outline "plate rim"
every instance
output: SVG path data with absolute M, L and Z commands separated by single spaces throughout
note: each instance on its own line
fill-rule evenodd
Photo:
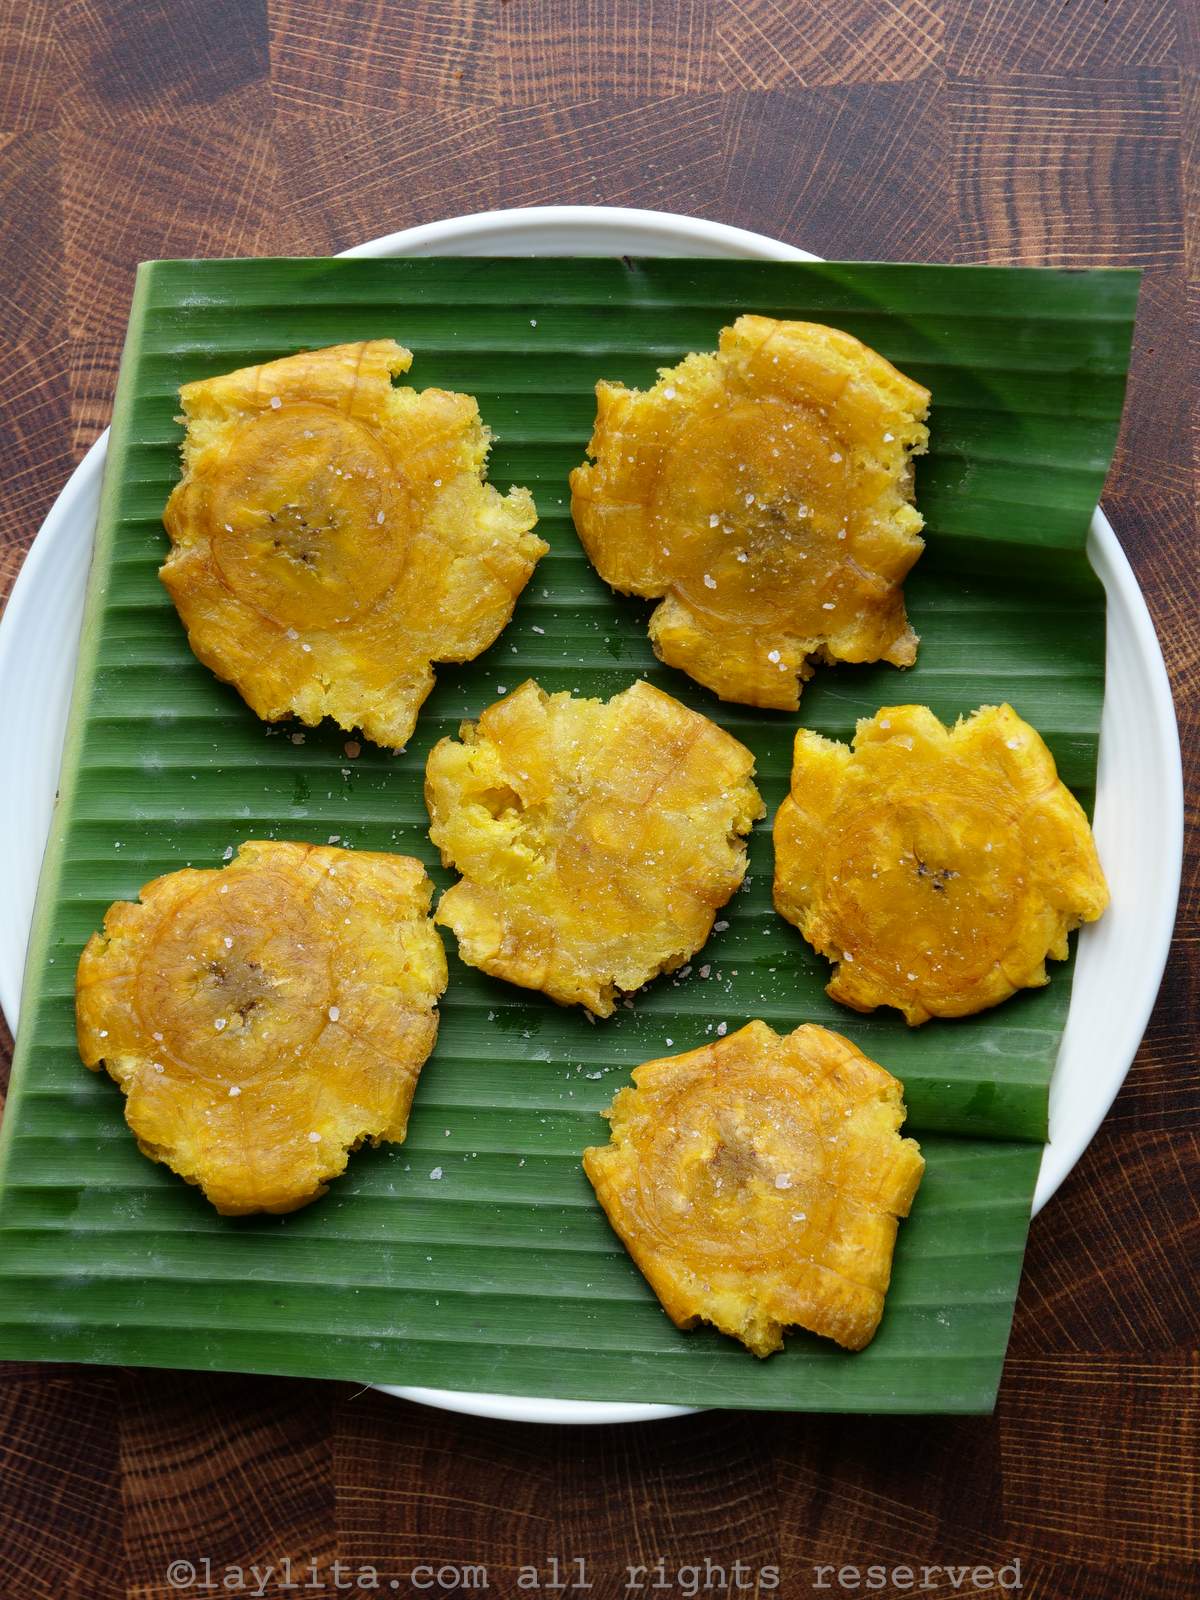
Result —
M 1032 1207 L 1035 1216 L 1064 1180 L 1092 1140 L 1128 1072 L 1157 997 L 1173 932 L 1182 867 L 1183 835 L 1182 765 L 1175 711 L 1163 655 L 1138 581 L 1103 510 L 1097 508 L 1089 531 L 1088 554 L 1105 587 L 1109 620 L 1116 605 L 1130 630 L 1136 666 L 1141 669 L 1147 722 L 1163 771 L 1160 824 L 1165 880 L 1154 926 L 1145 930 L 1142 944 L 1147 953 L 1139 993 L 1110 1032 L 1117 1069 L 1110 1072 L 1084 1118 L 1071 1127 L 1069 1138 L 1047 1140 Z M 385 234 L 340 253 L 347 258 L 380 258 L 439 250 L 450 255 L 501 234 L 533 245 L 557 228 L 594 232 L 602 254 L 612 253 L 614 231 L 639 235 L 642 254 L 688 253 L 688 246 L 702 245 L 723 256 L 775 260 L 820 260 L 797 246 L 727 224 L 675 213 L 620 207 L 562 205 L 476 212 Z M 501 1420 L 561 1424 L 607 1424 L 661 1419 L 693 1413 L 696 1407 L 636 1403 L 580 1401 L 377 1384 L 379 1391 L 443 1410 Z M 97 493 L 109 437 L 106 428 L 73 470 L 31 542 L 0 618 L 0 686 L 7 682 L 43 569 L 50 564 L 82 501 Z M 0 1006 L 16 1030 L 23 962 L 13 969 L 0 961 Z M 1066 1043 L 1072 1015 L 1069 1011 L 1063 1038 Z

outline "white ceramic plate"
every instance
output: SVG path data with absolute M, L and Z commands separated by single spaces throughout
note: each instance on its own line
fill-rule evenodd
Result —
M 1051 1087 L 1049 1136 L 1033 1203 L 1035 1214 L 1054 1193 L 1086 1147 L 1124 1080 L 1149 1018 L 1165 965 L 1179 891 L 1184 828 L 1181 763 L 1175 715 L 1163 659 L 1141 591 L 1106 517 L 1096 510 L 1087 552 L 1108 593 L 1107 676 L 1101 731 L 1095 833 L 1112 894 L 1112 907 L 1101 921 L 1081 932 L 1068 1019 Z M 58 775 L 108 434 L 93 445 L 56 501 L 29 551 L 0 624 L 0 748 L 10 753 L 6 780 L 0 790 L 0 907 L 0 1004 L 15 1031 L 28 931 Z M 790 245 L 725 225 L 670 214 L 602 207 L 551 207 L 480 214 L 404 230 L 345 252 L 349 256 L 622 254 L 714 256 L 785 260 L 816 259 Z M 673 1416 L 692 1408 L 557 1400 L 380 1386 L 410 1400 L 477 1415 L 536 1422 L 609 1423 Z

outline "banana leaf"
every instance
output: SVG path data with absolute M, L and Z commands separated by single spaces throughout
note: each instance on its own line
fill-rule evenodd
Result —
M 1091 807 L 1104 676 L 1104 595 L 1085 558 L 1086 530 L 1116 441 L 1138 281 L 1130 272 L 666 260 L 159 261 L 140 268 L 121 373 L 61 789 L 40 887 L 0 1161 L 0 1357 L 244 1370 L 572 1397 L 820 1410 L 965 1412 L 991 1409 L 1007 1339 L 1072 970 L 982 1016 L 909 1030 L 893 1015 L 855 1016 L 825 997 L 826 966 L 771 909 L 770 817 L 784 793 L 796 722 L 843 739 L 877 706 L 922 700 L 945 719 L 1006 698 L 1047 737 L 1065 781 Z M 74 1049 L 72 994 L 76 957 L 109 903 L 181 865 L 213 866 L 247 837 L 292 838 L 417 854 L 447 884 L 427 837 L 421 773 L 431 743 L 531 675 L 548 688 L 609 697 L 641 674 L 706 713 L 754 748 L 769 816 L 752 837 L 750 878 L 690 971 L 659 980 L 603 1024 L 451 961 L 438 1047 L 423 1073 L 406 1144 L 356 1154 L 327 1197 L 292 1217 L 224 1221 L 182 1182 L 136 1152 L 115 1085 L 82 1069 Z M 495 434 L 491 480 L 530 486 L 551 546 L 499 642 L 472 665 L 443 668 L 406 753 L 347 756 L 343 732 L 266 726 L 194 659 L 156 571 L 167 546 L 159 518 L 178 469 L 180 383 L 305 347 L 392 335 L 416 353 L 410 382 L 472 391 Z M 744 310 L 831 322 L 861 336 L 933 390 L 932 443 L 916 479 L 929 545 L 906 588 L 922 651 L 915 669 L 823 667 L 805 691 L 799 718 L 725 704 L 653 658 L 646 639 L 647 604 L 612 596 L 588 565 L 571 527 L 566 472 L 584 456 L 599 376 L 643 384 Z M 600 1214 L 578 1164 L 581 1149 L 606 1137 L 599 1113 L 641 1059 L 696 1045 L 755 1016 L 782 1030 L 810 1020 L 841 1029 L 900 1078 L 929 1166 L 910 1221 L 902 1226 L 884 1326 L 867 1352 L 851 1356 L 801 1333 L 765 1363 L 710 1330 L 674 1330 Z

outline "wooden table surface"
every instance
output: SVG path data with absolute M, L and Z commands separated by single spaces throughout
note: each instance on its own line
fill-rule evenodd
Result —
M 331 252 L 399 227 L 490 207 L 585 201 L 689 212 L 777 235 L 829 257 L 1143 266 L 1145 274 L 1126 420 L 1105 502 L 1153 610 L 1177 696 L 1186 761 L 1194 774 L 1200 708 L 1193 354 L 1200 267 L 1200 11 L 1169 0 L 349 0 L 10 0 L 0 10 L 0 594 L 72 466 L 108 418 L 135 262 L 156 256 Z M 343 1386 L 219 1376 L 27 1366 L 0 1368 L 0 1597 L 109 1600 L 232 1591 L 290 1597 L 369 1591 L 373 1567 L 384 1593 L 476 1592 L 485 1564 L 492 1594 L 520 1594 L 521 1568 L 536 1565 L 546 1594 L 550 1558 L 583 1559 L 596 1600 L 628 1594 L 863 1593 L 920 1593 L 1010 1593 L 1069 1600 L 1200 1594 L 1199 1164 L 1194 1020 L 1200 1000 L 1195 845 L 1188 854 L 1176 947 L 1153 1022 L 1118 1102 L 1075 1172 L 1034 1226 L 999 1405 L 994 1419 L 873 1421 L 710 1414 L 639 1427 L 557 1430 L 456 1418 Z M 1021 1562 L 995 1579 L 919 1568 Z

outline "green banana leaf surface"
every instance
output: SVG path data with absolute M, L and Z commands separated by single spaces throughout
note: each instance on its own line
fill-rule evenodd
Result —
M 1117 436 L 1138 282 L 1134 272 L 704 260 L 436 259 L 163 261 L 140 268 L 121 373 L 59 797 L 40 887 L 0 1160 L 0 1357 L 243 1370 L 559 1397 L 812 1410 L 981 1412 L 994 1404 L 1046 1125 L 1048 1085 L 1070 1002 L 1071 963 L 1054 964 L 1051 984 L 976 1017 L 909 1030 L 894 1012 L 857 1016 L 824 996 L 828 967 L 771 908 L 770 820 L 787 787 L 792 736 L 800 723 L 844 740 L 879 706 L 921 701 L 945 720 L 1006 699 L 1047 738 L 1064 779 L 1091 809 L 1104 682 L 1105 596 L 1085 557 L 1087 531 Z M 642 674 L 751 746 L 769 813 L 752 835 L 750 873 L 700 956 L 601 1023 L 451 961 L 438 1044 L 422 1075 L 406 1144 L 358 1152 L 324 1199 L 291 1216 L 223 1220 L 187 1185 L 137 1152 L 115 1084 L 79 1064 L 72 1025 L 74 964 L 109 903 L 182 866 L 215 866 L 246 838 L 286 838 L 416 854 L 448 885 L 428 837 L 421 778 L 431 744 L 531 676 L 548 688 L 608 698 Z M 406 753 L 347 752 L 344 731 L 266 725 L 195 660 L 156 572 L 167 548 L 160 515 L 179 468 L 178 385 L 307 347 L 390 335 L 415 352 L 408 383 L 470 391 L 495 434 L 490 479 L 531 488 L 550 547 L 498 642 L 474 664 L 442 667 Z M 858 335 L 932 390 L 931 447 L 916 476 L 928 547 L 907 585 L 908 610 L 922 641 L 916 667 L 819 667 L 796 716 L 725 704 L 652 656 L 645 633 L 651 604 L 612 595 L 587 563 L 570 521 L 567 472 L 584 458 L 599 377 L 643 385 L 744 311 L 827 322 Z M 641 1060 L 698 1045 L 757 1016 L 783 1031 L 809 1020 L 838 1028 L 900 1078 L 928 1167 L 911 1219 L 901 1226 L 884 1325 L 867 1351 L 853 1356 L 801 1332 L 765 1362 L 711 1330 L 674 1330 L 598 1209 L 579 1163 L 582 1149 L 607 1137 L 600 1113 Z

